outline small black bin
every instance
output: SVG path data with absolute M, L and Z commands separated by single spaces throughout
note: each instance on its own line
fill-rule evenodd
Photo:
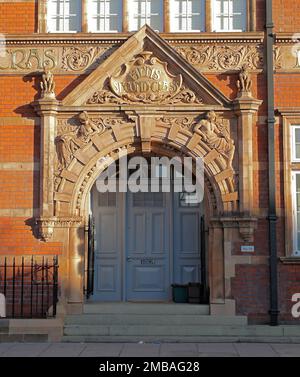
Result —
M 178 284 L 172 284 L 172 291 L 173 301 L 176 303 L 187 303 L 188 301 L 188 285 Z

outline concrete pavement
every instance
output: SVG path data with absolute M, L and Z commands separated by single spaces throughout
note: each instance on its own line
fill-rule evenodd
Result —
M 300 357 L 300 344 L 281 344 L 259 343 L 159 343 L 0 343 L 0 357 L 101 357 L 216 357 Z

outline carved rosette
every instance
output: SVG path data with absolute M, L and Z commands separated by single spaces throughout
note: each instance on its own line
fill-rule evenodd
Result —
M 80 217 L 65 217 L 61 218 L 55 217 L 49 217 L 45 218 L 45 217 L 35 218 L 35 225 L 37 229 L 37 233 L 38 237 L 39 238 L 45 242 L 49 242 L 52 239 L 55 228 L 66 228 L 77 227 L 81 225 L 83 219 Z

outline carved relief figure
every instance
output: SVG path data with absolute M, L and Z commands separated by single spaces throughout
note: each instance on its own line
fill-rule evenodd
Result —
M 243 66 L 239 74 L 239 78 L 237 82 L 237 87 L 239 91 L 239 92 L 243 93 L 244 92 L 251 93 L 252 83 L 252 82 L 249 71 L 247 65 L 243 65 Z
M 232 163 L 235 151 L 234 141 L 230 138 L 230 134 L 227 126 L 219 120 L 217 115 L 213 110 L 206 114 L 206 119 L 203 119 L 194 126 L 194 132 L 198 133 L 201 136 L 203 141 L 212 149 L 216 149 L 227 161 L 227 168 L 232 169 Z
M 55 98 L 55 86 L 54 77 L 52 73 L 48 70 L 45 70 L 43 74 L 42 75 L 42 81 L 40 84 L 40 85 L 42 92 L 41 98 Z
M 88 113 L 85 111 L 78 115 L 78 118 L 80 123 L 79 127 L 74 131 L 70 131 L 57 136 L 55 141 L 56 145 L 57 154 L 59 165 L 59 170 L 67 167 L 71 161 L 75 152 L 90 141 L 92 136 L 96 134 L 103 133 L 105 130 L 105 126 L 102 121 L 97 124 L 89 118 Z

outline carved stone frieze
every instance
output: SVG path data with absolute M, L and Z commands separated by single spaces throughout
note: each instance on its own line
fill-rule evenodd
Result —
M 203 45 L 201 46 L 193 47 L 189 46 L 181 47 L 175 47 L 176 50 L 191 64 L 201 71 L 216 71 L 239 70 L 245 65 L 251 70 L 257 70 L 262 69 L 264 64 L 263 59 L 263 45 L 215 45 L 211 46 Z
M 112 51 L 107 47 L 102 47 L 96 46 L 98 47 L 89 46 L 79 47 L 74 46 L 70 47 L 64 47 L 62 53 L 61 68 L 66 71 L 80 72 L 85 70 L 88 68 L 92 69 L 92 64 L 96 62 L 100 64 L 100 56 L 102 60 L 109 55 Z
M 50 70 L 55 73 L 66 73 L 64 72 L 77 73 L 86 72 L 92 69 L 99 64 L 113 52 L 116 47 L 104 45 L 102 46 L 85 46 L 80 46 L 42 47 L 2 48 L 0 56 L 0 73 L 17 73 L 42 71 L 46 69 Z
M 177 124 L 179 125 L 181 129 L 192 132 L 194 126 L 196 122 L 194 117 L 174 117 L 164 116 L 156 119 L 158 123 L 168 124 L 172 125 L 173 124 Z

